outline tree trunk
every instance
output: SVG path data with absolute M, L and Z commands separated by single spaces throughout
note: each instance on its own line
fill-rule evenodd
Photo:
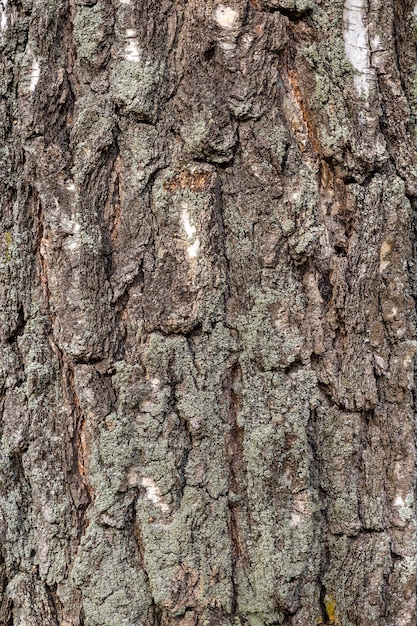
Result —
M 414 399 L 416 219 L 417 9 L 407 0 L 277 0 L 232 0 L 226 5 L 207 0 L 0 0 L 1 54 L 0 238 L 1 422 L 0 473 L 1 598 L 0 623 L 9 626 L 315 626 L 415 626 L 417 588 L 416 429 Z

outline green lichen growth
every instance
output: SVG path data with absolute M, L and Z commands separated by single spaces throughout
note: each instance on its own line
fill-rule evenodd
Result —
M 233 150 L 237 140 L 237 136 L 235 128 L 230 119 L 221 120 L 221 133 L 219 130 L 219 123 L 216 119 L 216 111 L 202 109 L 197 111 L 191 112 L 189 118 L 185 120 L 183 125 L 180 130 L 181 136 L 184 142 L 187 154 L 192 158 L 199 159 L 215 163 L 224 163 L 229 161 L 233 156 Z
M 403 583 L 407 583 L 410 579 L 414 582 L 417 572 L 417 556 L 406 556 L 400 561 L 398 566 L 400 571 L 400 577 Z
M 133 538 L 109 528 L 104 528 L 91 523 L 81 541 L 80 547 L 71 574 L 71 583 L 83 591 L 83 606 L 87 623 L 91 626 L 142 626 L 146 621 L 151 600 L 143 571 L 137 562 L 137 554 Z
M 353 83 L 353 69 L 346 56 L 342 30 L 343 16 L 341 3 L 335 2 L 329 8 L 326 4 L 326 9 L 317 6 L 312 13 L 312 19 L 318 31 L 323 33 L 323 37 L 318 41 L 303 47 L 301 54 L 314 73 L 314 92 L 309 98 L 309 106 L 319 117 L 317 127 L 317 131 L 321 146 L 327 154 L 334 154 L 347 146 L 351 135 L 349 123 L 349 114 L 346 108 L 346 86 Z
M 115 102 L 124 108 L 126 112 L 132 112 L 140 119 L 153 122 L 156 120 L 157 114 L 156 96 L 160 92 L 160 88 L 165 74 L 165 63 L 149 58 L 142 50 L 138 49 L 139 60 L 132 61 L 121 58 L 115 60 L 110 71 L 109 79 L 110 81 L 110 90 Z
M 109 33 L 109 25 L 106 20 L 105 11 L 102 2 L 98 2 L 92 6 L 78 6 L 73 22 L 74 41 L 75 41 L 78 57 L 81 62 L 94 67 L 99 68 L 106 58 L 109 44 L 106 40 Z
M 410 521 L 414 518 L 415 514 L 415 501 L 413 491 L 407 494 L 404 502 L 404 506 L 398 507 L 398 513 L 401 519 L 406 522 Z
M 200 115 L 194 120 L 189 122 L 187 126 L 187 130 L 184 134 L 184 138 L 187 148 L 191 155 L 194 155 L 202 157 L 203 153 L 202 146 L 206 138 L 209 131 L 206 120 Z

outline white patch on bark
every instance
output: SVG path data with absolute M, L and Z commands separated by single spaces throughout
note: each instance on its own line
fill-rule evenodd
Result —
M 382 273 L 389 265 L 390 264 L 387 258 L 390 253 L 392 249 L 392 245 L 387 241 L 383 241 L 381 245 L 380 254 L 380 273 Z
M 186 206 L 184 202 L 183 206 L 183 210 L 181 216 L 181 222 L 186 233 L 187 237 L 190 241 L 194 239 L 194 241 L 188 248 L 188 254 L 190 258 L 194 258 L 197 256 L 200 245 L 200 241 L 198 237 L 195 237 L 196 233 L 196 228 L 191 222 L 189 214 Z
M 415 504 L 414 495 L 412 491 L 406 495 L 405 500 L 404 500 L 401 495 L 397 495 L 394 501 L 394 506 L 396 506 L 398 510 L 398 514 L 402 520 L 406 521 L 410 521 L 414 516 L 414 510 Z
M 198 236 L 195 241 L 188 249 L 188 253 L 190 258 L 194 258 L 197 256 L 200 245 L 200 242 Z
M 364 23 L 363 18 L 365 6 L 365 0 L 345 0 L 343 15 L 344 24 L 343 35 L 346 55 L 356 72 L 354 78 L 354 84 L 359 96 L 368 96 L 373 76 L 370 60 L 370 52 L 367 28 Z
M 227 53 L 227 52 L 231 52 L 235 50 L 236 48 L 236 44 L 234 43 L 229 42 L 225 41 L 221 41 L 220 43 L 220 47 Z
M 230 30 L 234 28 L 238 20 L 238 12 L 220 3 L 215 10 L 214 14 L 214 18 L 218 25 L 222 28 L 226 30 Z
M 415 5 L 413 11 L 413 13 L 416 17 L 417 15 L 417 5 Z
M 0 0 L 0 30 L 2 35 L 7 28 L 7 15 L 6 10 L 7 4 L 7 0 Z
M 64 243 L 63 247 L 71 251 L 79 250 L 82 242 L 81 237 L 81 225 L 77 222 L 70 220 L 67 221 L 63 220 L 60 225 L 63 231 L 68 234 L 73 236 L 68 237 Z
M 397 314 L 398 312 L 398 308 L 395 306 L 393 306 L 390 311 L 388 315 L 386 316 L 390 319 L 396 319 Z
M 406 350 L 405 355 L 403 361 L 403 366 L 406 370 L 411 369 L 414 359 L 417 353 L 417 341 L 414 341 L 410 340 L 404 343 L 406 343 Z
M 158 486 L 155 483 L 152 478 L 147 477 L 143 477 L 141 481 L 141 485 L 145 488 L 146 494 L 146 498 L 150 501 L 164 513 L 167 513 L 169 510 L 169 506 L 162 501 L 160 490 Z
M 134 62 L 139 62 L 140 58 L 140 52 L 138 44 L 136 40 L 134 39 L 129 39 L 127 43 L 126 42 L 125 53 L 125 58 L 127 61 Z
M 181 221 L 185 231 L 188 238 L 193 238 L 196 232 L 196 228 L 195 226 L 191 224 L 190 217 L 186 208 L 185 207 L 181 215 Z
M 245 33 L 242 37 L 242 41 L 246 48 L 247 49 L 249 49 L 254 39 L 254 37 L 248 33 Z
M 78 239 L 74 238 L 72 238 L 67 244 L 66 246 L 68 250 L 73 251 L 77 250 L 80 246 L 80 242 Z
M 296 528 L 299 524 L 301 520 L 301 516 L 300 515 L 296 513 L 292 513 L 291 515 L 291 519 L 290 524 L 291 528 Z
M 226 59 L 233 56 L 237 46 L 236 42 L 239 31 L 240 20 L 239 19 L 239 13 L 230 7 L 220 4 L 219 4 L 213 12 L 213 18 L 217 25 L 221 28 L 221 32 L 218 43 Z
M 394 502 L 394 506 L 400 507 L 404 507 L 405 503 L 403 499 L 400 495 L 397 495 L 395 500 Z
M 379 368 L 380 372 L 386 372 L 387 368 L 387 364 L 382 356 L 374 354 L 374 360 L 377 367 Z
M 59 230 L 65 233 L 65 234 L 72 235 L 77 234 L 79 233 L 81 228 L 79 224 L 73 220 L 70 219 L 66 217 L 64 217 L 60 220 L 59 225 Z M 87 396 L 87 391 L 86 394 Z
M 158 378 L 154 378 L 150 380 L 152 388 L 155 393 L 159 390 L 160 385 L 160 381 Z
M 35 59 L 33 59 L 32 66 L 32 70 L 30 78 L 30 82 L 29 91 L 34 92 L 39 81 L 40 75 L 40 69 L 39 62 Z

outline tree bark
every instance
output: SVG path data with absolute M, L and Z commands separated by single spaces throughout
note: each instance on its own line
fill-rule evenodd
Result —
M 1 624 L 20 626 L 307 626 L 415 626 L 417 574 L 416 506 L 416 413 L 414 404 L 416 204 L 417 10 L 409 0 L 269 0 L 158 0 L 0 0 L 1 56 L 0 236 L 1 428 L 0 464 Z

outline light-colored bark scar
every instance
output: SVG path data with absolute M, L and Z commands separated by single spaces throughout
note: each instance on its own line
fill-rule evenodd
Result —
M 229 7 L 219 4 L 215 10 L 214 15 L 215 20 L 220 27 L 226 30 L 230 30 L 234 28 L 238 20 L 238 12 Z
M 169 506 L 162 501 L 161 493 L 159 488 L 151 477 L 143 477 L 141 481 L 141 485 L 145 488 L 145 497 L 154 504 L 154 506 L 160 509 L 164 513 L 169 512 Z
M 34 92 L 39 81 L 40 77 L 40 67 L 39 63 L 37 59 L 33 59 L 32 65 L 32 69 L 30 79 L 30 84 L 29 88 L 31 92 Z
M 236 40 L 239 30 L 239 13 L 230 7 L 221 4 L 216 7 L 213 14 L 213 18 L 217 25 L 222 30 L 219 40 L 219 45 L 226 57 L 233 56 L 236 46 Z
M 135 41 L 131 40 L 126 44 L 125 53 L 125 58 L 127 61 L 134 62 L 138 62 L 140 57 L 140 55 L 137 43 Z
M 392 246 L 389 242 L 385 241 L 383 241 L 381 245 L 380 254 L 380 273 L 381 273 L 388 267 L 390 263 L 388 259 L 387 258 L 391 252 L 392 250 Z
M 187 206 L 184 202 L 182 206 L 183 210 L 181 214 L 181 222 L 186 234 L 188 241 L 192 242 L 188 249 L 188 254 L 190 258 L 196 258 L 200 245 L 200 239 L 194 235 L 196 235 L 196 227 L 192 223 L 188 211 Z
M 358 95 L 368 97 L 373 78 L 373 72 L 370 61 L 370 52 L 368 31 L 363 19 L 365 7 L 365 0 L 345 0 L 343 15 L 344 26 L 343 31 L 343 35 L 346 55 L 355 70 L 354 83 Z
M 140 52 L 137 40 L 136 38 L 137 34 L 136 30 L 132 29 L 126 29 L 126 38 L 127 40 L 125 48 L 125 56 L 124 58 L 128 61 L 136 63 L 140 61 Z
M 0 0 L 0 31 L 2 35 L 5 30 L 6 30 L 7 26 L 7 13 L 6 15 L 7 0 Z

